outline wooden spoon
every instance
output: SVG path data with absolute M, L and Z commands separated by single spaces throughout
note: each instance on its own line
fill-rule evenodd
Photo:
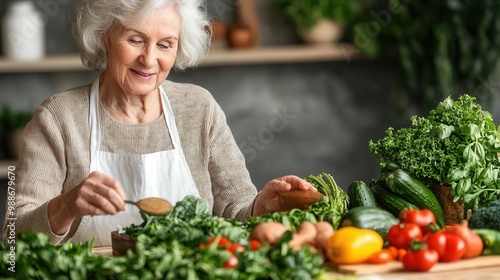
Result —
M 324 195 L 318 192 L 313 191 L 295 190 L 279 193 L 278 197 L 279 201 L 288 205 L 295 208 L 304 209 L 308 208 L 308 206 L 323 199 Z
M 172 211 L 173 207 L 170 202 L 164 199 L 156 197 L 148 197 L 150 198 L 145 198 L 135 202 L 129 200 L 125 200 L 125 203 L 132 204 L 136 206 L 143 212 L 150 215 L 159 216 L 164 216 L 168 214 Z

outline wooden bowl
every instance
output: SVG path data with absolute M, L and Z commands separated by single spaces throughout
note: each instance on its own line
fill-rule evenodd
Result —
M 136 249 L 135 244 L 135 242 L 126 234 L 118 234 L 117 230 L 112 232 L 111 231 L 112 243 L 112 255 L 115 256 L 121 256 L 126 255 L 128 250 L 132 250 L 134 253 Z

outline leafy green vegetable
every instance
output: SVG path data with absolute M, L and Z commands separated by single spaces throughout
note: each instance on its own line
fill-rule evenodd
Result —
M 209 237 L 227 235 L 234 241 L 241 240 L 242 244 L 248 243 L 249 232 L 238 222 L 217 217 L 208 214 L 208 203 L 194 197 L 187 197 L 182 201 L 178 202 L 170 215 L 163 217 L 143 215 L 145 222 L 139 226 L 134 225 L 125 229 L 136 241 L 136 252 L 129 251 L 126 256 L 114 257 L 97 256 L 92 253 L 93 242 L 73 244 L 69 241 L 60 246 L 52 245 L 47 236 L 40 233 L 36 234 L 30 231 L 24 232 L 17 236 L 13 245 L 6 242 L 0 243 L 0 279 L 7 279 L 142 279 L 280 279 L 316 279 L 323 270 L 323 261 L 319 254 L 311 252 L 307 246 L 296 252 L 288 245 L 293 233 L 288 232 L 274 247 L 264 244 L 256 250 L 247 249 L 235 253 L 239 260 L 238 265 L 230 270 L 223 265 L 232 256 L 226 248 L 218 247 L 215 243 L 205 248 L 200 248 L 200 240 L 207 241 Z M 11 246 L 15 247 L 14 257 L 10 257 L 12 250 Z M 10 270 L 13 263 L 15 272 Z
M 450 185 L 455 202 L 462 199 L 466 208 L 474 211 L 489 202 L 500 198 L 500 181 L 498 177 L 500 166 L 499 158 L 500 146 L 500 134 L 496 129 L 490 113 L 482 110 L 481 106 L 475 102 L 475 98 L 464 93 L 457 101 L 449 97 L 442 101 L 426 118 L 415 116 L 411 117 L 411 126 L 402 128 L 396 131 L 390 127 L 386 132 L 386 137 L 377 142 L 369 141 L 370 153 L 381 160 L 381 164 L 394 163 L 414 177 L 424 182 Z
M 132 225 L 124 230 L 133 239 L 139 240 L 145 245 L 153 246 L 159 242 L 168 242 L 176 240 L 186 245 L 194 244 L 198 244 L 209 236 L 222 235 L 233 241 L 240 241 L 248 238 L 249 234 L 247 230 L 243 227 L 243 223 L 233 219 L 227 219 L 217 216 L 212 215 L 208 210 L 208 203 L 193 196 L 188 196 L 177 203 L 170 214 L 165 216 L 151 216 L 141 212 L 144 222 L 140 225 Z
M 329 207 L 340 213 L 344 213 L 348 211 L 349 199 L 347 193 L 341 188 L 337 184 L 332 175 L 323 172 L 317 175 L 310 175 L 305 179 L 314 186 L 317 190 L 323 194 L 328 197 L 328 201 Z
M 0 243 L 0 279 L 55 279 L 51 276 L 56 275 L 70 277 L 73 279 L 87 279 L 89 272 L 85 264 L 89 262 L 96 264 L 103 262 L 102 257 L 94 256 L 91 251 L 93 246 L 93 242 L 74 244 L 68 242 L 61 246 L 56 246 L 52 244 L 46 235 L 29 231 L 20 234 L 16 237 L 15 244 L 11 244 L 6 242 Z M 16 250 L 12 251 L 13 247 Z
M 212 247 L 207 251 L 198 249 L 200 242 L 206 242 L 210 236 L 224 236 L 234 242 L 242 244 L 248 243 L 248 239 L 250 231 L 249 224 L 240 222 L 211 215 L 208 211 L 208 203 L 191 195 L 176 204 L 171 214 L 163 217 L 143 215 L 145 220 L 142 225 L 129 227 L 124 230 L 136 241 L 137 253 L 148 252 L 160 247 L 167 251 L 161 254 L 169 254 L 172 245 L 178 246 L 180 253 L 186 254 L 182 258 L 201 265 L 200 267 L 190 268 L 190 275 L 196 275 L 202 279 L 311 279 L 320 274 L 323 262 L 320 256 L 305 248 L 296 252 L 289 247 L 288 242 L 292 236 L 284 236 L 278 244 L 272 247 L 263 246 L 258 250 L 247 250 L 237 253 L 241 263 L 231 272 L 226 269 L 220 269 L 228 258 L 223 250 Z M 184 275 L 178 275 L 176 279 L 185 279 Z M 169 270 L 170 274 L 177 270 Z

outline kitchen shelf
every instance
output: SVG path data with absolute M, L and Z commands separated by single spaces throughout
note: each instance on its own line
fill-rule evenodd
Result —
M 238 64 L 263 64 L 286 63 L 306 62 L 329 61 L 349 61 L 358 56 L 358 51 L 350 45 L 346 44 L 340 44 L 338 45 L 296 45 L 273 47 L 259 47 L 248 49 L 235 49 L 231 50 L 219 49 L 213 49 L 201 65 L 210 66 Z
M 75 54 L 69 54 L 67 55 L 54 55 L 48 56 L 42 59 L 33 61 L 19 61 L 2 58 L 0 60 L 0 73 L 30 73 L 47 72 L 70 71 L 77 71 L 92 70 L 84 66 L 81 62 L 79 55 Z
M 357 56 L 359 52 L 353 47 L 347 44 L 341 44 L 337 45 L 297 45 L 266 47 L 258 47 L 246 49 L 229 49 L 213 48 L 200 66 L 244 65 L 253 64 L 264 64 L 287 63 L 324 61 L 349 61 Z M 34 61 L 18 61 L 0 58 L 0 73 L 30 73 L 68 71 L 88 71 L 92 69 L 86 67 L 82 64 L 78 54 L 69 54 L 65 55 L 50 55 L 43 59 Z

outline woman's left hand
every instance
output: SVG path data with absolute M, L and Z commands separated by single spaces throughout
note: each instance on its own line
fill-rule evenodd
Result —
M 303 179 L 297 176 L 293 175 L 288 175 L 280 178 L 269 181 L 264 187 L 257 197 L 255 201 L 253 213 L 254 216 L 258 215 L 262 215 L 271 212 L 282 211 L 286 211 L 291 210 L 289 206 L 279 201 L 278 197 L 279 193 L 288 191 L 293 190 L 317 191 L 310 183 Z

